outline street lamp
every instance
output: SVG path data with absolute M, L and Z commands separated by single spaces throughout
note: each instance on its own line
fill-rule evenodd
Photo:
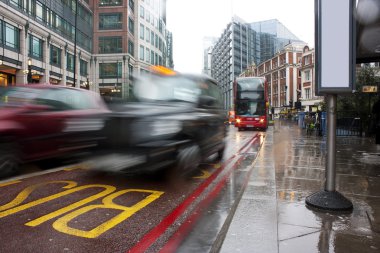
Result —
M 288 87 L 286 84 L 285 86 L 284 89 L 285 87 L 285 92 L 284 103 L 285 109 L 287 106 L 287 91 Z
M 92 85 L 92 82 L 89 81 L 89 77 L 87 76 L 85 84 L 85 89 L 90 90 L 90 86 Z
M 27 81 L 29 84 L 32 83 L 32 61 L 29 57 L 27 64 L 28 62 L 28 68 Z

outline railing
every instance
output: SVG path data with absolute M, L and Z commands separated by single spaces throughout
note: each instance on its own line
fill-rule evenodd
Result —
M 355 114 L 357 113 L 351 112 L 337 112 L 336 132 L 336 136 L 362 136 L 363 132 L 362 121 L 360 117 Z M 321 131 L 322 135 L 326 135 L 327 131 L 327 116 L 326 112 L 322 112 L 320 121 L 321 123 Z M 302 128 L 306 129 L 305 118 L 305 112 L 299 112 L 298 115 L 298 125 Z
M 338 136 L 362 136 L 362 121 L 360 117 L 339 117 L 339 111 L 337 115 L 336 134 Z

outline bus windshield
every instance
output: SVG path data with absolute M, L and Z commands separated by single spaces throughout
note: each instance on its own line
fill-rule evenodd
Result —
M 236 103 L 236 114 L 242 116 L 248 116 L 257 117 L 262 116 L 266 114 L 265 109 L 265 101 L 240 101 Z

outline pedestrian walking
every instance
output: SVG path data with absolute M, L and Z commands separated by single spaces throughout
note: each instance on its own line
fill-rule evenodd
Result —
M 322 121 L 321 120 L 322 116 L 322 112 L 319 110 L 317 110 L 316 117 L 316 121 L 315 125 L 317 132 L 318 136 L 322 136 L 322 124 L 321 126 Z
M 373 116 L 374 114 L 375 122 L 375 142 L 376 144 L 380 144 L 380 95 L 377 100 L 374 104 L 372 110 Z

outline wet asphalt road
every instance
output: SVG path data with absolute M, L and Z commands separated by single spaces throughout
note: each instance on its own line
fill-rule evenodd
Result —
M 265 133 L 250 131 L 239 132 L 231 125 L 224 160 L 217 164 L 212 163 L 202 164 L 199 174 L 189 180 L 169 184 L 165 180 L 150 176 L 132 176 L 119 173 L 106 173 L 93 171 L 79 166 L 69 166 L 59 170 L 45 171 L 32 176 L 26 174 L 21 177 L 0 181 L 0 252 L 163 252 L 204 252 L 211 249 L 229 213 L 231 206 L 235 204 L 246 182 L 248 167 L 252 164 L 263 141 Z

